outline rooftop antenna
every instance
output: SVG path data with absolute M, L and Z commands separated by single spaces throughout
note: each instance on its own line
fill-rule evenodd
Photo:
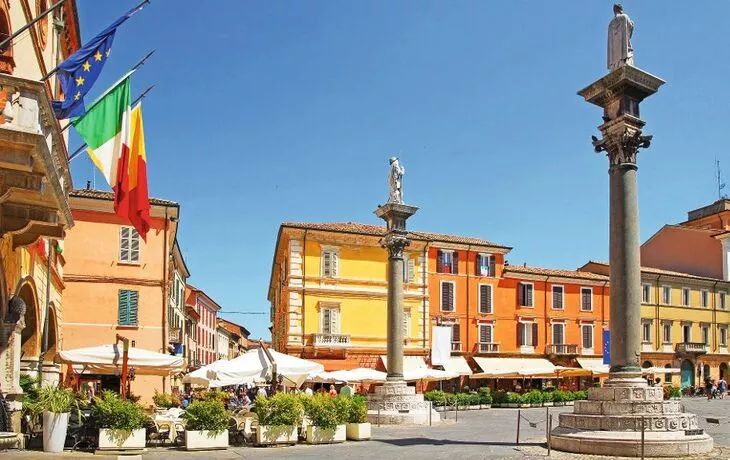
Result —
M 722 182 L 720 165 L 720 161 L 717 159 L 715 160 L 716 166 L 716 173 L 718 192 L 718 198 L 719 200 L 726 199 L 727 195 L 723 194 L 722 191 L 725 187 L 726 183 Z

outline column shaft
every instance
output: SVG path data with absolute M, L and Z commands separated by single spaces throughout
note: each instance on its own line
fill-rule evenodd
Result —
M 387 334 L 387 357 L 388 361 L 387 370 L 388 370 L 387 377 L 388 381 L 403 381 L 403 353 L 404 349 L 403 338 L 403 267 L 404 261 L 402 257 L 397 257 L 390 256 L 388 262 L 388 272 L 387 325 L 388 329 Z

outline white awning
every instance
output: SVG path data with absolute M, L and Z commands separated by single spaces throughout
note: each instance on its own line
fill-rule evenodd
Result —
M 59 351 L 56 357 L 56 362 L 76 365 L 78 372 L 88 374 L 102 374 L 119 375 L 123 362 L 123 346 L 118 344 L 109 344 L 100 346 Z M 128 368 L 134 368 L 137 375 L 158 375 L 165 376 L 183 371 L 183 358 L 134 347 L 129 347 L 128 352 Z
M 511 378 L 534 377 L 555 377 L 556 368 L 550 361 L 540 358 L 496 358 L 474 357 L 474 359 L 483 372 L 472 375 L 472 378 Z
M 421 369 L 428 369 L 428 367 L 424 360 L 422 356 L 403 356 L 403 371 L 413 371 Z M 388 367 L 387 356 L 383 355 L 380 357 L 386 370 Z
M 642 368 L 642 375 L 665 374 L 681 374 L 681 368 L 653 367 L 648 368 Z
M 582 358 L 578 357 L 577 360 L 580 366 L 585 369 L 589 370 L 595 375 L 607 375 L 609 372 L 609 366 L 603 363 L 603 358 Z
M 460 375 L 472 375 L 473 373 L 469 365 L 466 360 L 463 356 L 451 356 L 448 362 L 444 366 L 444 370 L 453 373 Z

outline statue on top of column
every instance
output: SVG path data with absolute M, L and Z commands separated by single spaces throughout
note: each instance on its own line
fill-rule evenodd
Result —
M 624 12 L 621 4 L 614 4 L 613 9 L 614 13 L 614 17 L 609 24 L 608 29 L 608 48 L 607 65 L 610 72 L 626 65 L 633 65 L 633 50 L 631 40 L 634 28 L 634 24 L 626 13 Z
M 389 197 L 388 202 L 393 203 L 402 204 L 403 202 L 402 180 L 405 170 L 401 165 L 397 157 L 391 157 L 389 161 L 390 165 L 389 186 Z

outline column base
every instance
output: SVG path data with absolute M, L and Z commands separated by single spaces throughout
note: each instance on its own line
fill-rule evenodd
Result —
M 558 450 L 583 454 L 619 456 L 641 456 L 641 432 L 644 428 L 644 456 L 673 457 L 705 453 L 713 450 L 713 439 L 698 428 L 698 420 L 696 415 L 683 412 L 680 401 L 664 401 L 662 387 L 649 387 L 644 380 L 642 384 L 632 377 L 622 379 L 612 374 L 613 383 L 602 388 L 591 388 L 587 401 L 576 401 L 573 413 L 559 414 L 559 425 L 551 434 L 552 447 Z
M 415 387 L 411 387 L 402 381 L 387 381 L 381 386 L 376 387 L 374 392 L 368 399 L 368 422 L 375 424 L 398 425 L 426 425 L 440 423 L 440 414 L 433 410 L 430 403 L 425 401 L 422 394 L 417 394 Z

